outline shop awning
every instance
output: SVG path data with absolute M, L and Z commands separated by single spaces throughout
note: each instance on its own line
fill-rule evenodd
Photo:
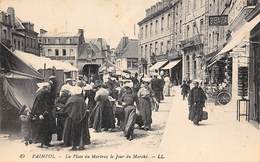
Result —
M 181 60 L 180 58 L 179 60 L 175 60 L 170 62 L 164 67 L 161 69 L 166 70 L 167 70 L 172 68 L 176 66 Z
M 64 70 L 64 72 L 78 71 L 78 69 L 70 64 L 71 63 L 61 62 L 63 61 L 51 60 L 50 58 L 40 57 L 33 54 L 28 53 L 16 50 L 15 52 L 14 52 L 17 57 L 29 65 L 33 68 L 37 70 L 44 69 L 44 68 L 49 69 L 53 68 L 54 67 L 58 70 Z
M 227 52 L 231 50 L 243 42 L 243 40 L 247 38 L 250 34 L 250 32 L 260 21 L 260 14 L 255 17 L 255 18 L 248 22 L 247 22 L 235 32 L 232 35 L 231 41 L 216 55 L 211 59 L 216 60 L 222 57 L 220 56 Z
M 161 61 L 156 63 L 151 67 L 150 68 L 151 71 L 154 70 L 158 69 L 165 65 L 168 61 L 166 59 L 165 61 Z

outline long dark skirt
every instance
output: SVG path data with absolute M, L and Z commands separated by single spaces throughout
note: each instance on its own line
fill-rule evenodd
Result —
M 115 120 L 113 110 L 111 103 L 107 100 L 101 100 L 103 101 L 98 101 L 94 109 L 91 113 L 90 118 L 90 126 L 98 132 L 101 131 L 102 128 L 108 129 L 109 128 L 115 128 Z
M 124 110 L 125 110 L 125 114 L 124 129 L 124 136 L 129 138 L 129 137 L 133 135 L 135 122 L 136 120 L 136 110 L 134 106 L 126 106 Z
M 139 100 L 139 104 L 138 109 L 142 118 L 142 120 L 144 124 L 145 128 L 149 129 L 151 128 L 152 118 L 151 100 L 150 97 L 140 97 Z
M 90 143 L 90 136 L 88 126 L 88 121 L 86 117 L 83 121 L 79 122 L 74 122 L 71 118 L 67 118 L 65 122 L 63 134 L 63 139 L 65 147 L 66 146 L 78 146 L 82 147 L 85 145 L 91 144 Z
M 195 123 L 193 124 L 198 124 L 198 122 L 202 120 L 203 106 L 203 104 L 201 103 L 196 103 L 192 105 L 189 109 L 189 120 L 193 121 Z

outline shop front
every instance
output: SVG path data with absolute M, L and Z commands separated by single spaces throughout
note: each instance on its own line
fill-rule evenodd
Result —
M 170 78 L 172 83 L 175 85 L 180 85 L 182 82 L 182 60 L 180 59 L 176 59 L 178 60 L 173 60 L 168 63 L 168 64 L 161 69 L 165 71 L 165 74 L 168 74 Z
M 251 31 L 250 36 L 251 34 L 250 43 L 250 55 L 249 74 L 249 89 L 250 107 L 249 118 L 253 124 L 254 122 L 258 127 L 260 123 L 260 67 L 259 69 L 260 61 L 260 24 L 259 24 Z

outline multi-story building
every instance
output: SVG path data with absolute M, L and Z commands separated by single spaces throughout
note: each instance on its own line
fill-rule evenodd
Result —
M 123 37 L 120 41 L 115 51 L 115 53 L 117 57 L 116 62 L 116 66 L 120 68 L 122 70 L 127 70 L 131 72 L 133 74 L 137 72 L 138 72 L 138 58 L 139 60 L 138 51 L 138 40 L 136 39 L 130 39 L 127 37 Z
M 244 36 L 242 40 L 238 37 L 241 37 L 243 32 L 246 33 L 244 25 L 247 23 L 246 18 L 252 11 L 257 3 L 257 0 L 238 0 L 234 1 L 228 0 L 224 1 L 218 0 L 211 0 L 208 5 L 209 9 L 209 16 L 222 15 L 228 15 L 228 24 L 225 26 L 209 26 L 208 35 L 208 40 L 209 44 L 208 53 L 214 56 L 209 62 L 208 69 L 207 69 L 211 83 L 220 84 L 224 82 L 228 85 L 227 88 L 232 95 L 233 102 L 237 100 L 239 95 L 240 95 L 238 90 L 239 84 L 239 69 L 244 68 L 248 68 L 249 56 L 250 49 L 249 36 L 249 32 Z M 231 45 L 236 41 L 235 45 Z
M 1 42 L 3 43 L 9 48 L 12 50 L 20 50 L 26 52 L 32 53 L 38 55 L 39 55 L 39 48 L 37 39 L 38 35 L 38 33 L 34 31 L 34 24 L 30 22 L 25 22 L 20 19 L 16 17 L 14 8 L 10 7 L 9 7 L 6 12 L 2 11 L 0 14 L 0 30 L 1 36 L 0 34 Z
M 107 61 L 111 61 L 111 52 L 110 47 L 104 38 L 95 38 L 93 39 L 86 39 L 81 52 L 80 51 L 77 60 L 78 67 L 81 73 L 89 79 L 91 77 L 98 77 L 98 74 L 101 66 L 105 64 Z
M 146 14 L 145 18 L 138 23 L 139 27 L 139 40 L 138 49 L 142 67 L 141 71 L 145 73 L 149 72 L 150 74 L 154 71 L 159 71 L 171 61 L 177 60 L 181 58 L 180 46 L 178 42 L 182 39 L 183 31 L 181 27 L 183 22 L 183 12 L 182 8 L 184 4 L 183 4 L 182 0 L 162 0 L 146 10 Z M 169 66 L 165 71 L 174 79 L 181 81 L 181 73 L 182 67 L 174 69 L 176 66 Z M 179 63 L 178 66 L 182 66 Z M 171 64 L 174 65 L 174 63 Z
M 203 62 L 203 57 L 207 54 L 208 42 L 207 36 L 208 32 L 208 11 L 207 7 L 208 5 L 208 1 L 206 0 L 185 0 L 184 3 L 184 8 L 183 6 L 185 20 L 183 23 L 184 38 L 181 44 L 183 52 L 183 78 L 192 80 L 197 79 L 203 79 L 205 66 Z
M 78 67 L 77 60 L 79 53 L 85 42 L 84 35 L 84 30 L 79 28 L 77 33 L 69 33 L 65 32 L 61 33 L 52 33 L 48 32 L 45 30 L 41 29 L 39 37 L 40 51 L 41 56 L 50 58 L 54 60 L 58 60 L 62 61 L 67 62 L 76 67 Z

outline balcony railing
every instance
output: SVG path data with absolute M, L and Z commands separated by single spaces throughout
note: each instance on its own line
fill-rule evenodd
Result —
M 192 46 L 199 45 L 203 43 L 203 34 L 200 34 L 196 35 L 190 38 L 186 39 L 182 41 L 181 42 L 182 46 L 184 47 L 182 48 L 187 48 Z

